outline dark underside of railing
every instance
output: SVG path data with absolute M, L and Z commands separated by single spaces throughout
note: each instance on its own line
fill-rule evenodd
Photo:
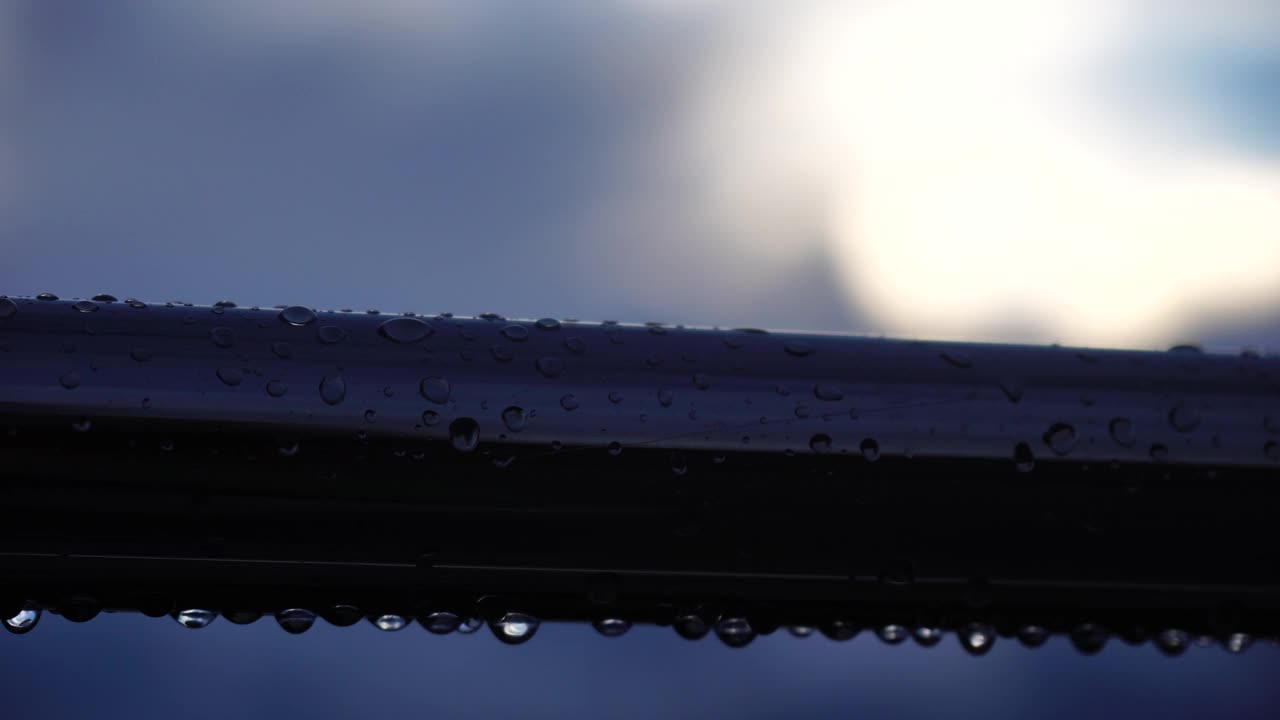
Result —
M 450 631 L 468 618 L 484 619 L 507 642 L 528 639 L 535 619 L 595 621 L 606 635 L 632 622 L 670 623 L 688 637 L 714 630 L 731 646 L 782 626 L 816 627 L 837 638 L 871 627 L 887 640 L 932 643 L 948 629 L 977 654 L 1004 634 L 1034 645 L 1050 632 L 1068 632 L 1081 650 L 1094 651 L 1112 635 L 1178 652 L 1196 635 L 1213 636 L 1236 650 L 1254 636 L 1280 632 L 1280 361 L 1270 357 L 918 342 L 844 336 L 498 318 L 467 318 L 139 303 L 100 296 L 94 300 L 0 298 L 0 612 L 14 632 L 41 607 L 83 620 L 103 609 L 134 609 L 198 626 L 211 610 L 241 621 L 275 613 L 287 630 L 305 629 L 314 614 L 344 625 L 364 617 L 418 619 L 431 630 Z

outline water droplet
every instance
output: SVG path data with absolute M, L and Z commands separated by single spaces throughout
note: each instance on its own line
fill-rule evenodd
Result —
M 529 331 L 525 326 L 517 324 L 504 326 L 501 331 L 502 335 L 514 342 L 525 342 L 529 336 Z
M 290 325 L 300 327 L 308 325 L 316 320 L 316 314 L 309 308 L 302 306 L 291 306 L 282 310 L 278 316 L 280 320 Z
M 223 613 L 223 617 L 225 617 L 227 621 L 237 625 L 248 625 L 254 623 L 262 617 L 262 612 L 254 610 L 231 610 Z
M 490 312 L 481 313 L 478 317 L 481 319 L 488 321 L 497 321 L 505 319 L 500 315 L 496 313 Z
M 1154 637 L 1153 641 L 1157 649 L 1163 654 L 1171 657 L 1183 654 L 1189 647 L 1191 643 L 1191 637 L 1189 633 L 1183 630 L 1175 629 L 1167 629 L 1160 632 Z
M 1177 431 L 1181 433 L 1187 433 L 1193 431 L 1199 426 L 1201 419 L 1199 412 L 1183 403 L 1180 402 L 1173 406 L 1168 413 L 1168 418 L 1171 426 Z
M 1131 447 L 1136 441 L 1136 436 L 1133 424 L 1128 418 L 1122 417 L 1114 417 L 1109 424 L 1109 432 L 1112 439 L 1118 444 L 1123 447 Z
M 574 354 L 583 354 L 586 350 L 586 343 L 576 336 L 565 338 L 564 344 L 567 350 Z
M 364 413 L 364 418 L 367 423 L 375 423 L 377 418 L 377 414 L 376 410 L 372 409 L 367 409 Z
M 597 632 L 606 637 L 618 637 L 624 634 L 630 630 L 632 626 L 631 622 L 624 619 L 616 618 L 604 618 L 593 621 L 593 627 Z
M 98 294 L 94 296 L 93 295 L 92 300 L 99 302 L 109 303 L 117 301 L 117 298 L 109 294 Z
M 677 634 L 687 640 L 698 640 L 706 636 L 710 631 L 710 626 L 704 618 L 699 615 L 690 613 L 686 613 L 676 617 L 673 622 L 673 627 Z
M 556 318 L 541 318 L 536 321 L 535 324 L 540 330 L 551 331 L 560 329 L 561 324 Z
M 299 441 L 292 439 L 285 439 L 279 441 L 277 445 L 277 454 L 282 457 L 292 457 L 296 456 L 300 448 Z
M 816 398 L 823 401 L 838 401 L 844 399 L 844 394 L 842 390 L 838 385 L 823 383 L 816 383 L 813 388 L 813 393 Z
M 8 298 L 0 298 L 0 320 L 7 319 L 17 314 L 18 310 L 18 305 Z
M 1195 344 L 1180 344 L 1169 347 L 1169 352 L 1174 353 L 1203 354 L 1203 349 L 1199 346 Z
M 1023 397 L 1025 390 L 1021 382 L 1013 379 L 1007 379 L 1001 382 L 999 386 L 1011 403 L 1018 403 Z
M 701 390 L 707 390 L 710 386 L 710 379 L 708 375 L 704 373 L 695 373 L 692 379 L 695 386 Z
M 236 343 L 236 337 L 234 332 L 230 327 L 214 327 L 210 332 L 210 336 L 215 345 L 219 347 L 226 348 L 233 347 Z
M 148 397 L 144 397 L 141 401 L 141 407 L 144 409 L 150 409 L 152 405 L 152 400 Z
M 319 386 L 320 396 L 325 403 L 332 406 L 340 403 L 345 399 L 346 389 L 346 384 L 344 379 L 340 376 L 324 376 Z
M 190 629 L 201 629 L 206 627 L 212 623 L 217 617 L 217 613 L 211 610 L 203 609 L 184 609 L 173 612 L 173 618 L 181 625 Z
M 1247 634 L 1238 632 L 1234 632 L 1227 635 L 1223 643 L 1224 647 L 1230 652 L 1234 654 L 1240 653 L 1248 649 L 1254 642 L 1253 638 Z
M 1263 450 L 1266 457 L 1273 462 L 1280 462 L 1280 445 L 1275 441 L 1267 441 L 1264 445 Z
M 61 385 L 68 390 L 77 388 L 81 383 L 81 376 L 74 370 L 62 374 L 59 379 Z
M 330 325 L 325 325 L 317 329 L 317 337 L 322 343 L 329 344 L 334 344 L 343 341 L 347 336 L 347 332 L 338 326 Z
M 432 376 L 425 378 L 420 382 L 420 394 L 426 399 L 437 404 L 443 404 L 447 403 L 451 395 L 451 384 L 445 378 Z
M 490 623 L 490 629 L 497 638 L 504 643 L 512 645 L 517 645 L 528 641 L 535 635 L 540 624 L 536 617 L 523 613 L 513 612 L 504 614 L 501 618 Z
M 243 380 L 243 372 L 240 368 L 232 367 L 221 367 L 216 370 L 217 377 L 226 385 L 234 387 L 240 385 Z
M 58 296 L 51 293 L 41 293 L 36 296 L 37 300 L 48 301 L 54 301 L 58 300 Z
M 727 646 L 733 648 L 741 648 L 749 644 L 755 639 L 757 634 L 745 617 L 722 617 L 715 625 L 715 632 L 718 638 Z
M 71 425 L 72 430 L 76 432 L 87 432 L 91 429 L 92 425 L 90 420 L 86 418 L 82 418 L 72 422 Z
M 449 427 L 451 445 L 459 452 L 467 453 L 475 450 L 479 442 L 479 425 L 474 419 L 467 417 L 461 417 L 454 420 Z
M 320 613 L 321 617 L 331 624 L 338 627 L 349 627 L 359 622 L 364 616 L 362 612 L 355 606 L 347 604 L 339 604 L 333 606 L 327 610 Z
M 266 391 L 269 396 L 276 398 L 284 396 L 288 390 L 288 386 L 284 381 L 277 379 L 272 379 L 266 385 Z
M 788 632 L 795 637 L 800 638 L 806 638 L 811 636 L 815 631 L 814 627 L 796 625 L 787 627 Z
M 510 348 L 500 344 L 495 344 L 490 348 L 491 354 L 496 361 L 504 363 L 509 362 L 514 359 L 515 355 L 513 351 Z
M 819 629 L 821 633 L 829 639 L 842 642 L 850 640 L 858 634 L 860 630 L 858 626 L 846 620 L 840 619 L 836 619 L 822 625 Z
M 799 341 L 789 341 L 784 344 L 784 352 L 796 357 L 806 357 L 810 355 L 814 352 L 814 348 L 809 344 Z
M 1149 449 L 1149 455 L 1155 462 L 1165 462 L 1168 458 L 1169 452 L 1167 446 L 1161 443 L 1153 443 Z
M 145 303 L 141 301 L 131 298 L 124 301 L 128 306 L 134 309 L 144 309 L 147 307 Z
M 550 446 L 553 451 L 560 451 L 563 447 L 563 442 L 556 440 L 550 443 Z
M 882 642 L 891 645 L 896 645 L 901 643 L 907 639 L 909 632 L 906 626 L 895 624 L 888 624 L 879 628 L 876 633 Z
M 426 322 L 415 317 L 397 317 L 381 323 L 378 327 L 378 332 L 382 337 L 397 343 L 407 344 L 418 342 L 432 335 L 434 331 L 433 327 Z
M 316 613 L 310 610 L 298 608 L 286 608 L 275 613 L 275 618 L 280 626 L 287 632 L 291 634 L 300 634 L 310 629 L 316 620 Z
M 869 437 L 863 440 L 860 444 L 860 451 L 864 459 L 869 462 L 874 462 L 880 458 L 880 448 L 877 440 Z
M 623 395 L 618 391 L 612 391 L 608 393 L 608 397 L 609 401 L 613 404 L 621 404 L 624 399 Z
M 560 376 L 564 371 L 565 367 L 563 361 L 556 357 L 552 356 L 545 356 L 539 358 L 536 362 L 536 367 L 541 374 L 548 378 L 554 379 Z
M 560 404 L 563 409 L 567 411 L 572 411 L 581 406 L 575 395 L 571 394 L 565 394 L 560 399 Z
M 1079 397 L 1081 405 L 1087 407 L 1091 407 L 1097 402 L 1093 395 L 1087 392 L 1082 392 Z
M 1050 635 L 1049 630 L 1043 626 L 1031 624 L 1020 627 L 1017 631 L 1017 636 L 1020 643 L 1025 646 L 1031 648 L 1039 647 L 1047 641 Z
M 958 635 L 962 648 L 972 655 L 977 656 L 986 654 L 994 644 L 996 637 L 994 630 L 990 626 L 979 623 L 970 623 L 959 630 Z
M 955 367 L 964 369 L 973 367 L 973 362 L 971 358 L 967 353 L 957 350 L 945 351 L 940 353 L 940 357 Z
M 806 418 L 810 416 L 811 412 L 810 408 L 807 405 L 802 404 L 795 406 L 794 413 L 797 418 Z
M 912 635 L 915 642 L 922 647 L 932 647 L 938 644 L 942 640 L 943 632 L 940 628 L 927 626 L 919 626 L 913 630 Z
M 501 418 L 505 426 L 512 432 L 519 432 L 523 430 L 526 424 L 527 416 L 524 410 L 517 406 L 509 406 L 502 411 Z
M 99 310 L 99 306 L 94 302 L 86 300 L 82 300 L 73 304 L 72 308 L 78 312 L 85 313 L 92 313 Z
M 1077 440 L 1076 432 L 1073 426 L 1059 421 L 1050 426 L 1043 436 L 1044 443 L 1057 455 L 1062 456 L 1068 454 L 1073 450 Z
M 1070 633 L 1070 638 L 1073 645 L 1079 652 L 1085 655 L 1092 655 L 1102 650 L 1108 639 L 1109 634 L 1105 628 L 1095 623 L 1085 622 L 1072 629 Z
M 812 436 L 810 440 L 809 445 L 812 451 L 820 454 L 830 452 L 832 445 L 832 439 L 828 435 L 819 433 Z
M 29 604 L 27 604 L 13 616 L 4 619 L 3 623 L 6 630 L 14 634 L 24 634 L 30 632 L 35 628 L 42 616 L 42 610 Z
M 380 630 L 390 632 L 398 631 L 404 629 L 410 622 L 403 616 L 395 614 L 382 614 L 370 619 L 372 624 Z
M 137 362 L 144 362 L 149 361 L 152 357 L 151 351 L 145 348 L 137 347 L 130 350 L 130 357 Z
M 443 635 L 451 633 L 458 630 L 462 623 L 462 619 L 455 613 L 444 611 L 436 611 L 428 614 L 424 617 L 420 618 L 420 623 L 428 632 L 438 635 Z
M 614 442 L 610 442 L 607 448 L 609 454 L 613 456 L 617 456 L 621 454 L 623 449 L 622 444 L 616 441 L 612 441 Z
M 674 394 L 672 390 L 665 388 L 660 388 L 657 393 L 657 397 L 661 406 L 664 407 L 669 407 L 673 404 L 674 398 Z
M 672 472 L 679 476 L 683 476 L 687 474 L 688 470 L 688 465 L 686 457 L 682 451 L 677 450 L 671 452 L 669 459 Z
M 1034 468 L 1035 462 L 1035 458 L 1031 448 L 1026 442 L 1018 442 L 1015 447 L 1013 456 L 1015 464 L 1015 468 L 1020 472 L 1031 472 Z

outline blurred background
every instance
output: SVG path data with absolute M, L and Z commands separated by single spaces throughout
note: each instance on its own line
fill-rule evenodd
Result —
M 1272 0 L 968 0 L 788 0 L 486 0 L 474 2 L 293 0 L 126 1 L 0 0 L 0 292 L 276 304 L 759 326 L 919 337 L 1162 349 L 1178 342 L 1280 351 L 1280 5 Z M 950 642 L 932 650 L 881 647 L 865 634 L 849 644 L 773 635 L 740 652 L 647 628 L 610 642 L 586 628 L 544 628 L 535 643 L 511 649 L 484 637 L 435 639 L 415 628 L 398 635 L 320 627 L 297 639 L 266 622 L 246 629 L 218 623 L 197 635 L 169 622 L 110 616 L 76 627 L 51 616 L 32 637 L 0 639 L 0 663 L 20 717 L 96 713 L 162 716 L 528 715 L 883 715 L 1075 716 L 1088 712 L 1265 716 L 1276 700 L 1280 650 L 1259 646 L 1239 659 L 1205 648 L 1176 660 L 1121 646 L 1081 659 L 1061 640 L 1035 652 L 1005 644 L 975 661 Z

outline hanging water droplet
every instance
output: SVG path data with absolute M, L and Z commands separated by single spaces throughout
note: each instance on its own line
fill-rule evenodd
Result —
M 561 328 L 561 324 L 556 318 L 540 318 L 535 323 L 536 327 L 542 330 L 547 331 L 557 330 Z
M 474 633 L 484 626 L 484 622 L 478 618 L 466 618 L 459 626 L 456 632 L 463 635 L 468 635 Z
M 816 630 L 810 626 L 792 625 L 787 627 L 788 632 L 795 637 L 800 638 L 806 638 L 811 636 Z
M 420 383 L 420 394 L 426 399 L 437 404 L 443 404 L 447 403 L 451 395 L 451 384 L 445 378 L 432 376 L 422 379 Z
M 81 376 L 74 370 L 62 374 L 59 379 L 61 385 L 68 390 L 77 388 L 81 383 Z
M 786 353 L 796 357 L 806 357 L 810 355 L 814 352 L 814 348 L 809 344 L 799 341 L 789 341 L 784 344 L 784 349 Z
M 676 450 L 671 452 L 669 459 L 671 469 L 674 474 L 680 476 L 686 475 L 688 471 L 688 463 L 685 455 L 682 451 Z
M 276 398 L 284 396 L 288 390 L 288 386 L 284 381 L 277 379 L 272 379 L 266 385 L 266 391 L 269 396 Z
M 1073 450 L 1077 440 L 1076 431 L 1072 425 L 1062 422 L 1058 422 L 1050 426 L 1043 436 L 1044 443 L 1057 455 L 1062 456 L 1068 454 Z
M 878 460 L 880 456 L 880 448 L 878 442 L 875 438 L 867 437 L 860 444 L 860 451 L 864 459 L 869 462 L 874 462 Z
M 692 379 L 695 386 L 696 387 L 701 390 L 707 390 L 710 386 L 710 379 L 708 375 L 704 373 L 695 373 Z
M 1102 650 L 1107 641 L 1109 634 L 1105 628 L 1095 623 L 1085 622 L 1077 626 L 1071 630 L 1070 637 L 1073 646 L 1081 653 L 1085 655 L 1092 655 Z
M 1112 439 L 1118 444 L 1123 447 L 1130 447 L 1136 443 L 1136 435 L 1133 424 L 1127 417 L 1114 417 L 1109 424 L 1109 433 Z
M 403 616 L 395 614 L 383 614 L 372 618 L 371 619 L 372 624 L 380 630 L 388 632 L 398 631 L 404 629 L 409 623 L 407 619 Z
M 420 623 L 428 632 L 438 635 L 444 635 L 457 631 L 462 623 L 462 619 L 455 613 L 444 611 L 436 611 L 428 614 L 424 617 L 420 618 Z
M 583 354 L 586 350 L 586 345 L 584 341 L 574 335 L 565 339 L 564 344 L 567 350 L 574 354 Z
M 958 350 L 942 351 L 940 357 L 955 367 L 965 369 L 970 368 L 974 365 L 971 357 L 966 353 Z
M 897 624 L 886 624 L 878 629 L 876 633 L 882 642 L 891 645 L 896 645 L 901 643 L 907 639 L 909 632 L 905 626 Z
M 501 418 L 507 429 L 513 432 L 519 432 L 523 430 L 526 424 L 527 416 L 523 408 L 516 406 L 511 406 L 504 409 L 501 414 Z
M 1013 379 L 1006 379 L 1000 382 L 999 387 L 1011 403 L 1018 403 L 1022 399 L 1025 389 L 1020 381 Z
M 73 304 L 72 307 L 75 311 L 83 313 L 92 313 L 99 310 L 99 306 L 94 302 L 86 300 L 82 300 Z
M 82 418 L 72 422 L 71 425 L 72 430 L 76 432 L 87 432 L 91 429 L 92 425 L 91 421 L 87 418 Z
M 233 387 L 238 386 L 243 382 L 243 372 L 240 368 L 232 367 L 221 367 L 216 370 L 216 375 L 223 384 Z
M 1169 452 L 1167 446 L 1161 443 L 1153 443 L 1149 449 L 1149 455 L 1155 462 L 1165 462 L 1168 458 Z
M 1280 462 L 1280 445 L 1275 441 L 1269 441 L 1264 444 L 1263 451 L 1265 456 L 1270 460 L 1274 462 Z
M 58 300 L 58 296 L 51 293 L 41 293 L 36 296 L 37 300 L 48 301 L 54 301 Z
M 516 645 L 526 642 L 534 636 L 540 624 L 536 618 L 524 613 L 513 612 L 505 614 L 500 618 L 490 623 L 491 630 L 496 637 L 505 644 Z
M 913 629 L 912 636 L 917 645 L 924 647 L 932 647 L 938 644 L 942 640 L 943 632 L 940 628 L 928 626 L 920 626 Z
M 18 305 L 8 298 L 0 298 L 0 320 L 7 319 L 17 314 L 18 310 Z
M 1180 402 L 1173 406 L 1168 413 L 1168 418 L 1171 426 L 1177 431 L 1183 433 L 1187 433 L 1196 429 L 1201 421 L 1199 412 L 1183 403 Z
M 539 372 L 546 377 L 553 379 L 559 377 L 564 371 L 565 367 L 563 361 L 556 357 L 552 356 L 545 356 L 539 358 L 536 362 L 536 367 Z
M 217 613 L 211 610 L 203 609 L 184 609 L 175 611 L 172 616 L 179 624 L 189 629 L 201 629 L 206 627 L 212 623 L 217 617 Z
M 816 398 L 823 401 L 838 401 L 844 399 L 844 394 L 842 390 L 838 385 L 823 383 L 816 383 L 813 388 L 813 393 Z
M 338 326 L 330 325 L 325 325 L 317 329 L 317 337 L 323 344 L 335 344 L 344 340 L 347 336 L 347 332 Z
M 316 320 L 316 314 L 310 309 L 303 306 L 291 306 L 282 310 L 278 316 L 280 320 L 290 325 L 300 327 L 308 325 Z
M 847 620 L 841 619 L 834 619 L 820 626 L 819 629 L 822 634 L 829 639 L 842 642 L 850 640 L 858 634 L 860 630 L 858 626 Z
M 618 637 L 624 634 L 630 630 L 632 626 L 632 622 L 619 618 L 604 618 L 596 620 L 592 624 L 594 629 L 600 634 L 606 637 Z
M 1035 463 L 1035 458 L 1031 448 L 1026 442 L 1020 442 L 1015 445 L 1013 457 L 1015 464 L 1015 468 L 1020 472 L 1030 472 L 1034 469 Z
M 312 627 L 316 619 L 316 613 L 310 610 L 299 608 L 286 608 L 275 613 L 275 618 L 280 626 L 287 632 L 291 634 L 302 634 Z
M 970 623 L 959 629 L 958 635 L 962 648 L 971 655 L 978 656 L 986 654 L 994 644 L 996 637 L 994 630 L 990 626 L 979 623 Z
M 474 419 L 467 417 L 461 417 L 454 420 L 449 427 L 451 445 L 459 452 L 467 453 L 475 450 L 479 441 L 479 425 Z
M 1025 646 L 1031 648 L 1041 647 L 1048 639 L 1050 635 L 1049 629 L 1039 625 L 1031 624 L 1020 627 L 1017 631 L 1017 636 L 1020 643 Z
M 324 376 L 319 386 L 319 390 L 322 400 L 327 404 L 332 406 L 340 403 L 345 399 L 346 389 L 346 384 L 344 378 L 336 376 Z
M 27 604 L 14 615 L 4 619 L 3 624 L 6 630 L 14 634 L 24 634 L 29 632 L 35 628 L 42 616 L 43 610 L 30 604 Z
M 1230 652 L 1234 654 L 1240 653 L 1248 649 L 1254 642 L 1253 637 L 1245 633 L 1235 632 L 1227 635 L 1223 642 L 1224 647 Z
M 228 348 L 235 346 L 236 342 L 236 337 L 234 332 L 231 328 L 225 327 L 215 327 L 210 332 L 210 336 L 214 344 L 219 347 Z
M 673 622 L 673 627 L 677 634 L 687 640 L 698 640 L 706 636 L 710 631 L 710 626 L 704 618 L 696 614 L 686 613 L 677 616 Z
M 1175 629 L 1167 629 L 1158 633 L 1153 640 L 1156 647 L 1162 654 L 1172 657 L 1183 654 L 1189 647 L 1191 643 L 1191 638 L 1189 633 L 1183 630 Z
M 397 317 L 381 323 L 378 327 L 378 331 L 381 336 L 396 343 L 406 344 L 419 342 L 435 333 L 433 327 L 426 322 L 415 317 Z
M 622 444 L 616 441 L 614 441 L 609 443 L 607 447 L 608 453 L 613 456 L 617 456 L 621 454 L 623 449 Z
M 440 421 L 441 417 L 435 410 L 427 410 L 423 412 L 421 417 L 423 425 L 428 427 L 437 425 Z
M 367 409 L 364 413 L 364 418 L 366 422 L 371 424 L 376 422 L 377 417 L 377 413 L 375 409 Z
M 337 627 L 349 627 L 354 625 L 360 621 L 364 616 L 362 612 L 355 606 L 347 604 L 338 604 L 320 613 L 321 617 L 331 624 Z
M 828 435 L 819 433 L 812 436 L 809 443 L 810 448 L 813 452 L 821 454 L 830 452 L 832 445 L 832 439 Z
M 529 331 L 525 326 L 517 324 L 506 325 L 501 331 L 501 334 L 509 340 L 516 342 L 525 342 L 529 336 Z
M 752 642 L 757 634 L 745 617 L 722 617 L 715 625 L 715 632 L 718 638 L 727 646 L 733 648 L 739 648 L 744 647 Z

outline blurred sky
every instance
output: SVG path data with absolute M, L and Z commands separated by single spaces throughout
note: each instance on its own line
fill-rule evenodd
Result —
M 881 333 L 900 336 L 1162 348 L 1184 340 L 1280 348 L 1280 4 L 1272 0 L 965 0 L 825 0 L 359 1 L 318 0 L 0 1 L 0 292 L 281 304 L 672 322 Z M 893 706 L 903 716 L 975 709 L 990 717 L 1155 709 L 1165 716 L 1262 713 L 1280 657 L 1269 647 L 1229 662 L 1216 649 L 1174 662 L 1124 649 L 1085 662 L 1062 648 L 1030 653 L 1007 648 L 974 662 L 949 645 L 934 652 L 771 639 L 736 655 L 710 645 L 693 655 L 675 640 L 646 635 L 610 643 L 581 632 L 516 650 L 471 637 L 466 654 L 428 637 L 381 639 L 370 628 L 299 638 L 223 624 L 193 635 L 172 624 L 113 618 L 73 628 L 53 617 L 33 637 L 0 641 L 0 667 L 33 717 L 87 711 L 96 696 L 140 716 L 189 714 L 281 716 L 302 705 L 311 716 L 432 710 L 451 716 L 529 709 L 533 715 L 575 714 L 605 701 L 643 716 L 683 706 L 690 713 L 833 715 Z

